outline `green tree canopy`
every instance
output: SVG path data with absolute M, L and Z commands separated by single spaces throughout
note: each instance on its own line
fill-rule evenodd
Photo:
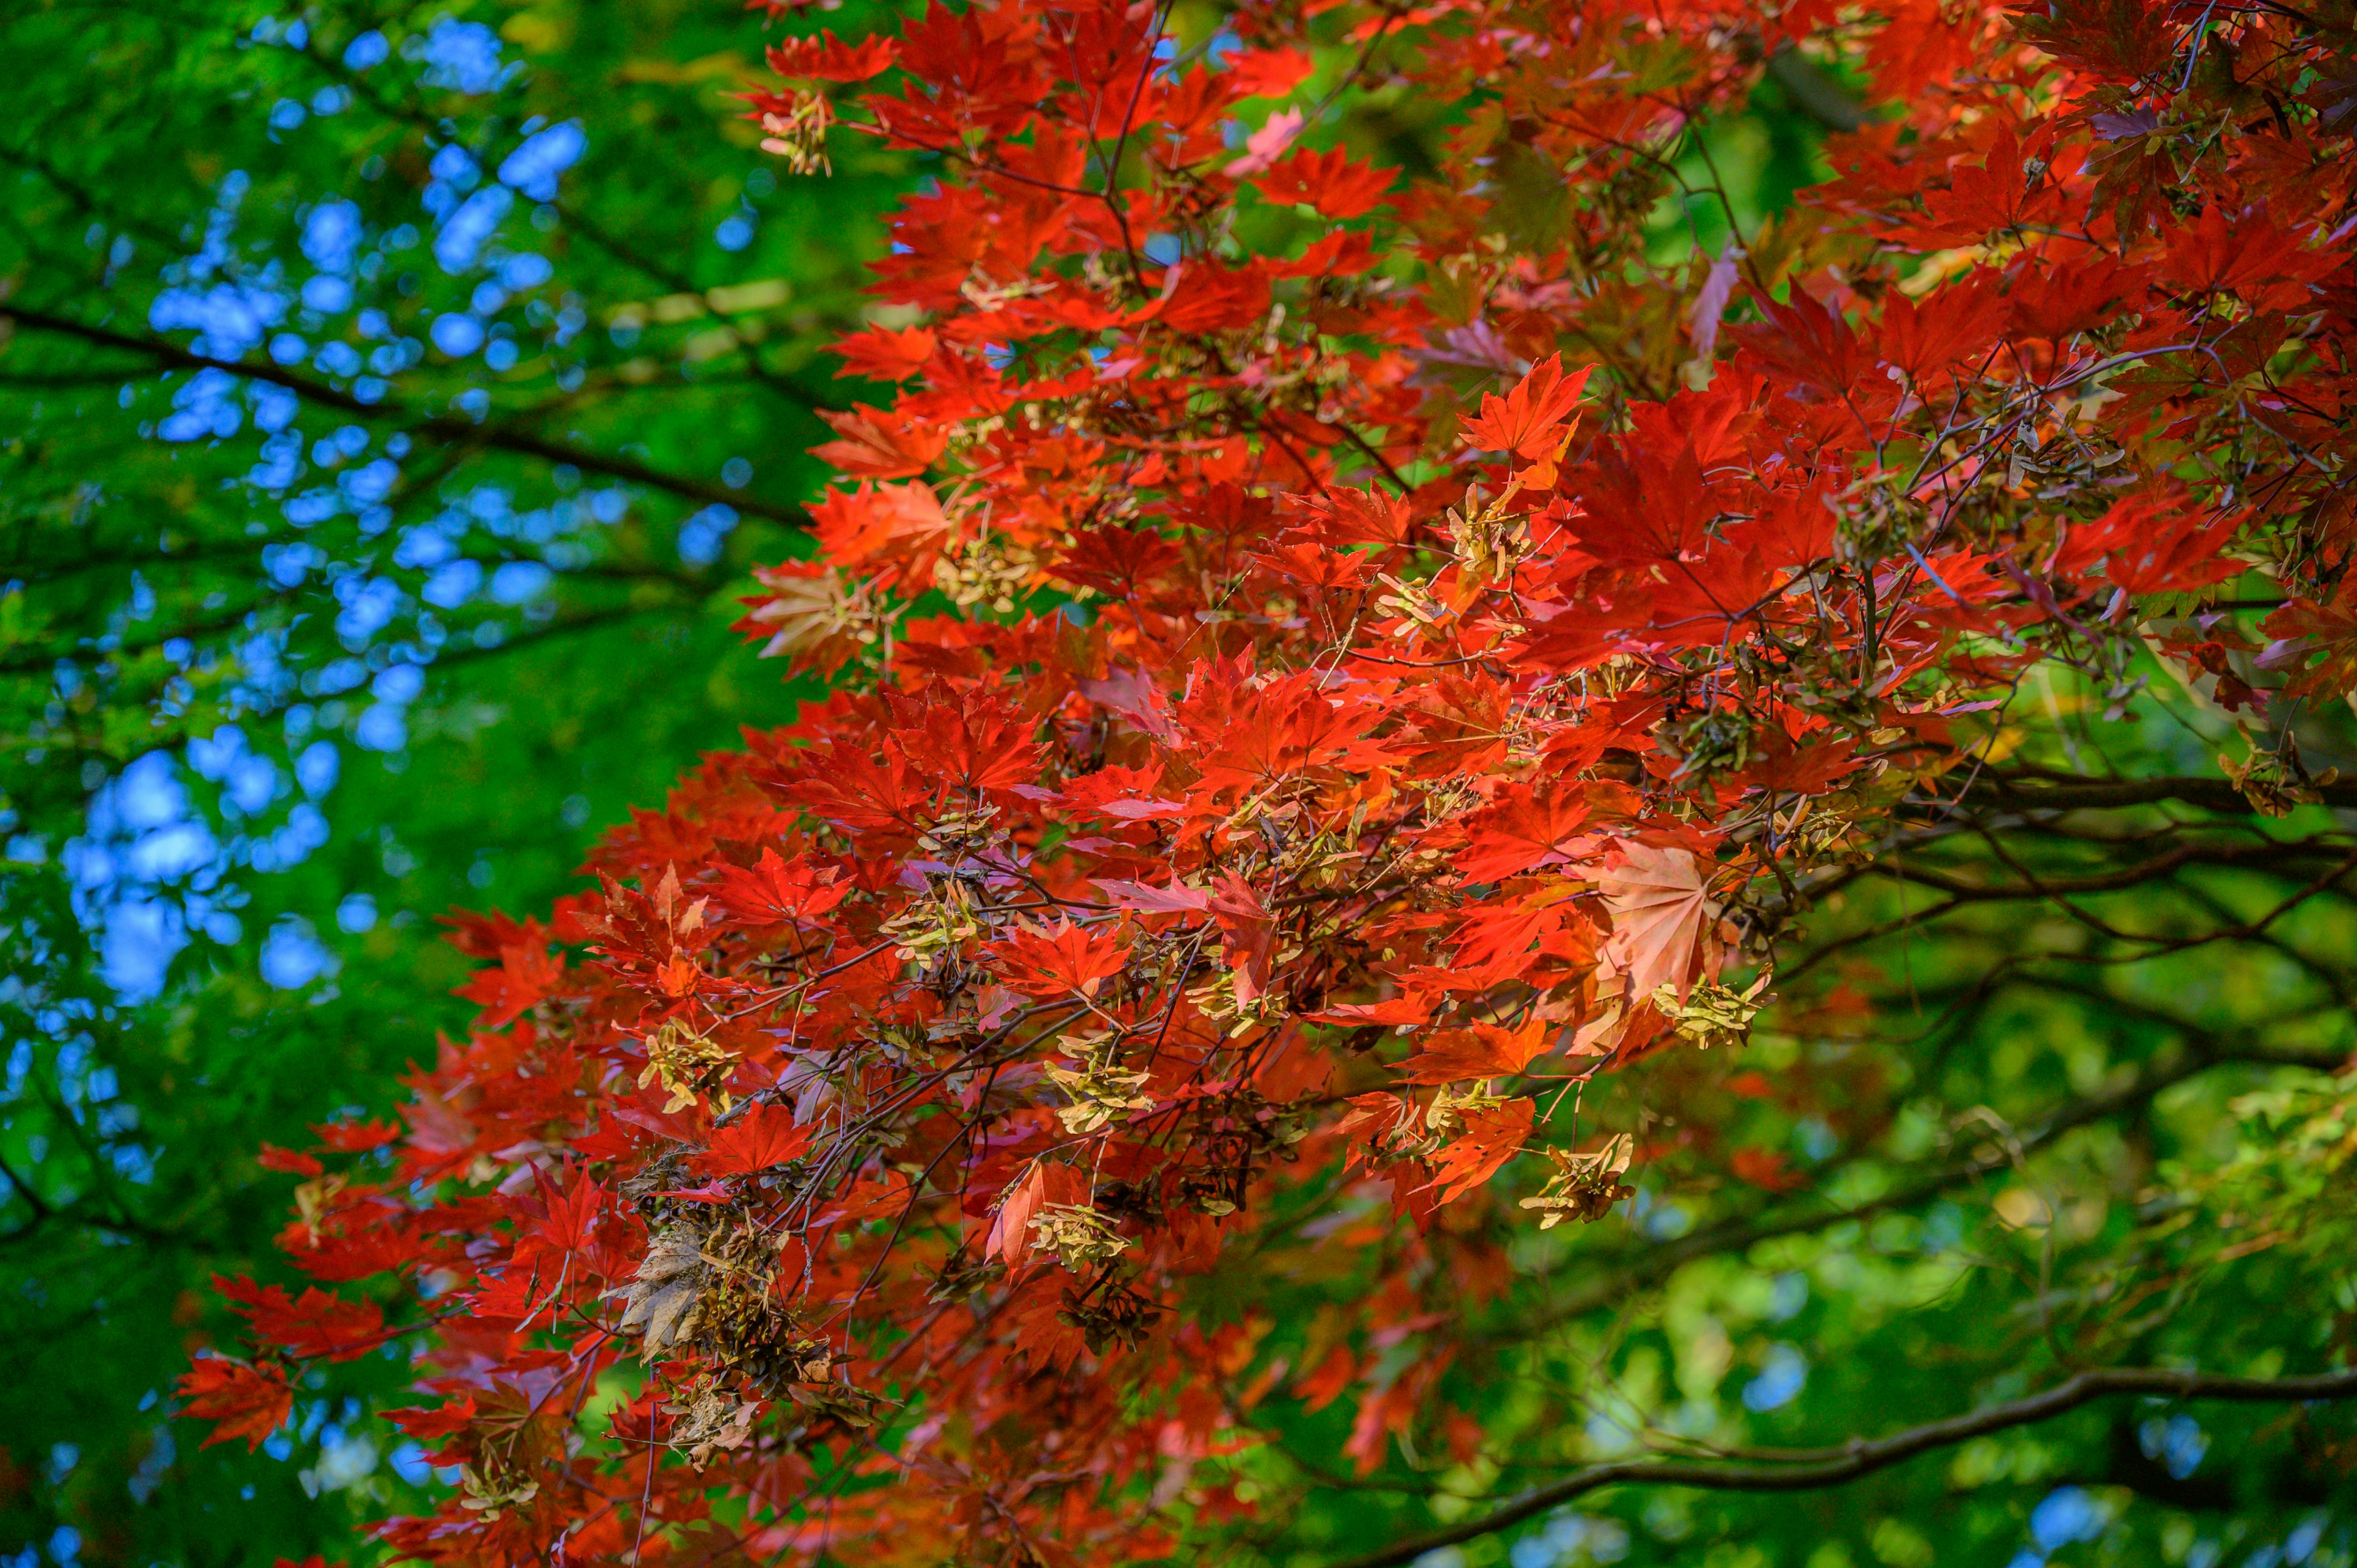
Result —
M 454 907 L 538 906 L 564 888 L 598 829 L 662 794 L 697 752 L 791 712 L 791 693 L 728 632 L 748 563 L 795 553 L 820 405 L 845 401 L 817 348 L 859 317 L 861 273 L 901 167 L 847 157 L 830 182 L 779 177 L 732 98 L 757 79 L 761 18 L 696 0 L 609 7 L 549 0 L 530 5 L 165 5 L 120 14 L 32 3 L 0 22 L 0 908 L 9 961 L 0 990 L 0 1541 L 92 1562 L 220 1563 L 347 1551 L 348 1504 L 402 1483 L 390 1444 L 337 1441 L 340 1408 L 315 1409 L 292 1458 L 174 1444 L 167 1395 L 190 1348 L 219 1332 L 207 1277 L 264 1254 L 287 1184 L 253 1159 L 340 1107 L 387 1110 L 403 1069 L 463 1018 L 465 965 L 434 919 Z

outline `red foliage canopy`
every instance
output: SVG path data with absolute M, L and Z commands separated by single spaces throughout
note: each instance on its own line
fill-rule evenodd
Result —
M 1411 1428 L 1474 1440 L 1437 1402 L 1452 1303 L 1499 1264 L 1458 1211 L 1494 1204 L 1540 1224 L 1609 1209 L 1632 1151 L 1626 1134 L 1571 1143 L 1559 1101 L 1647 1055 L 1738 1039 L 1760 1002 L 1795 873 L 1838 857 L 1907 789 L 1970 787 L 1980 710 L 2041 658 L 2120 670 L 2154 604 L 2195 609 L 2230 576 L 2267 573 L 2286 600 L 2259 663 L 2320 698 L 2357 682 L 2348 497 L 2352 84 L 2295 15 L 2159 0 L 1851 7 L 1679 0 L 1386 8 L 1247 0 L 1204 48 L 1178 48 L 1153 5 L 1030 0 L 925 12 L 890 39 L 804 39 L 771 52 L 786 88 L 755 103 L 775 152 L 814 167 L 831 125 L 934 160 L 875 271 L 879 320 L 840 351 L 898 395 L 830 418 L 841 485 L 814 508 L 817 557 L 769 568 L 743 625 L 775 654 L 842 677 L 827 702 L 708 765 L 597 853 L 598 886 L 538 923 L 470 923 L 481 1025 L 417 1076 L 400 1139 L 329 1134 L 285 1250 L 327 1285 L 393 1276 L 367 1304 L 238 1286 L 257 1357 L 199 1362 L 191 1408 L 256 1436 L 284 1413 L 291 1365 L 418 1334 L 417 1407 L 394 1418 L 464 1477 L 438 1510 L 383 1527 L 400 1552 L 447 1563 L 640 1561 L 722 1547 L 876 1563 L 1133 1563 L 1166 1550 L 1176 1506 L 1200 1523 L 1251 1508 L 1186 1467 L 1243 1443 L 1280 1368 L 1239 1389 L 1254 1330 L 1194 1310 L 1188 1283 L 1275 1223 L 1321 1217 L 1331 1246 L 1387 1249 L 1383 1287 L 1349 1301 L 1295 1393 L 1355 1402 L 1361 1462 Z M 1875 112 L 1827 145 L 1835 177 L 1715 259 L 1659 231 L 1665 145 L 1791 57 L 1855 70 Z M 1334 106 L 1379 88 L 1452 112 L 1433 166 L 1335 141 Z M 2190 643 L 2170 654 L 2229 707 L 2279 703 Z M 2298 758 L 2259 755 L 2239 786 L 2298 798 Z M 1405 1372 L 1377 1362 L 1410 1324 L 1432 1347 Z

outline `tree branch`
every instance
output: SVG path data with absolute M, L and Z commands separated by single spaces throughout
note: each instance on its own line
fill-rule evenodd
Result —
M 1992 797 L 1992 802 L 2010 811 L 2115 810 L 2174 800 L 2222 814 L 2246 816 L 2255 813 L 2250 801 L 2223 779 L 2173 777 L 2120 779 L 2048 780 L 2042 775 L 2034 785 L 2026 772 L 1984 772 L 1974 791 Z M 2338 782 L 2317 786 L 2326 806 L 2357 810 L 2357 783 Z
M 1869 862 L 1860 873 L 1932 888 L 1960 903 L 2047 899 L 2128 890 L 2186 867 L 2256 867 L 2270 872 L 2282 861 L 2345 855 L 2347 843 L 2329 843 L 2311 838 L 2287 841 L 2269 840 L 2240 844 L 2187 843 L 2121 868 L 2070 875 L 2029 877 L 2010 884 L 1976 883 L 1958 877 L 1936 867 L 1896 860 Z
M 2225 1377 L 2154 1368 L 2112 1368 L 2083 1371 L 2038 1394 L 1869 1440 L 1857 1438 L 1839 1447 L 1798 1452 L 1774 1463 L 1745 1463 L 1631 1460 L 1592 1466 L 1554 1484 L 1533 1490 L 1476 1519 L 1405 1539 L 1374 1552 L 1333 1564 L 1331 1568 L 1394 1568 L 1435 1549 L 1467 1541 L 1508 1528 L 1591 1491 L 1616 1485 L 1653 1485 L 1735 1491 L 1798 1491 L 1839 1486 L 1928 1452 L 1956 1445 L 1978 1435 L 2046 1421 L 2099 1399 L 2133 1394 L 2244 1402 L 2287 1402 L 2357 1398 L 2357 1369 L 2281 1379 Z
M 1765 1240 L 1806 1234 L 1928 1201 L 1958 1186 L 1995 1174 L 2013 1165 L 2013 1151 L 1996 1149 L 1963 1159 L 1854 1205 L 1736 1218 L 1638 1252 L 1602 1259 L 1611 1276 L 1505 1337 L 1519 1337 L 1579 1316 L 1667 1277 L 1691 1261 L 1719 1253 L 1740 1253 Z M 2336 1071 L 2350 1059 L 2348 1051 L 2272 1046 L 2254 1041 L 2235 1041 L 2186 1050 L 2166 1061 L 2149 1065 L 2127 1084 L 2062 1105 L 2018 1137 L 2016 1146 L 2023 1155 L 2043 1149 L 2072 1131 L 2148 1101 L 2164 1090 L 2212 1068 L 2234 1065 L 2295 1067 L 2320 1072 Z
M 466 418 L 424 414 L 395 404 L 367 403 L 337 387 L 269 363 L 221 360 L 193 352 L 172 343 L 124 334 L 25 306 L 0 303 L 0 318 L 25 329 L 46 332 L 140 355 L 157 364 L 178 370 L 217 369 L 242 378 L 279 386 L 313 403 L 364 419 L 396 422 L 456 446 L 500 449 L 619 478 L 708 504 L 724 504 L 738 511 L 799 528 L 809 527 L 809 514 L 802 508 L 768 501 L 705 481 L 661 470 L 626 457 L 586 449 L 504 425 L 479 425 Z
M 1787 40 L 1773 51 L 1766 68 L 1766 76 L 1776 81 L 1799 109 L 1829 129 L 1844 132 L 1857 131 L 1868 121 L 1868 113 L 1830 72 Z

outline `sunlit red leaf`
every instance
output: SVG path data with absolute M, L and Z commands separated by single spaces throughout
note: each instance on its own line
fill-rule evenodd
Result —
M 1405 1083 L 1419 1085 L 1441 1085 L 1517 1074 L 1545 1047 L 1548 1030 L 1535 1019 L 1515 1031 L 1480 1022 L 1463 1028 L 1437 1030 L 1420 1038 L 1415 1054 L 1396 1067 Z
M 903 381 L 917 373 L 932 358 L 936 344 L 936 334 L 924 328 L 873 328 L 838 338 L 833 348 L 845 362 L 837 376 L 859 376 L 882 381 Z
M 724 913 L 746 924 L 762 926 L 811 924 L 838 905 L 850 888 L 830 869 L 814 868 L 804 859 L 791 863 L 766 848 L 758 865 L 750 868 L 729 865 L 721 868 L 711 893 L 712 903 Z
M 1541 361 L 1502 398 L 1485 393 L 1480 413 L 1464 424 L 1467 443 L 1483 449 L 1507 452 L 1527 459 L 1542 459 L 1562 445 L 1590 372 L 1586 366 L 1566 377 L 1558 353 Z
M 813 448 L 813 455 L 854 478 L 897 478 L 922 474 L 946 447 L 946 431 L 918 429 L 901 415 L 859 403 L 852 413 L 820 410 L 818 415 L 837 432 L 839 439 Z

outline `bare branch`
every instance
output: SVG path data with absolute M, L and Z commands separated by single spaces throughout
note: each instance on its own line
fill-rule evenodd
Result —
M 2255 813 L 2252 805 L 2227 779 L 2192 777 L 2066 780 L 2040 770 L 1985 771 L 1975 790 L 2007 811 L 2054 811 L 2114 810 L 2174 800 L 2222 814 L 2246 816 Z M 2318 786 L 2325 805 L 2357 810 L 2357 782 Z
M 1331 1568 L 1394 1568 L 1433 1550 L 1476 1539 L 1512 1526 L 1591 1491 L 1620 1485 L 1650 1485 L 1736 1491 L 1802 1491 L 1843 1485 L 1906 1460 L 1998 1431 L 2046 1421 L 2100 1399 L 2134 1394 L 2243 1402 L 2297 1402 L 2357 1398 L 2357 1369 L 2279 1380 L 2213 1376 L 2159 1368 L 2110 1368 L 2081 1372 L 2036 1395 L 1900 1431 L 1879 1439 L 1856 1439 L 1837 1447 L 1800 1451 L 1770 1464 L 1631 1460 L 1592 1466 L 1554 1484 L 1532 1490 L 1478 1518 L 1400 1541 L 1383 1549 L 1333 1564 Z

